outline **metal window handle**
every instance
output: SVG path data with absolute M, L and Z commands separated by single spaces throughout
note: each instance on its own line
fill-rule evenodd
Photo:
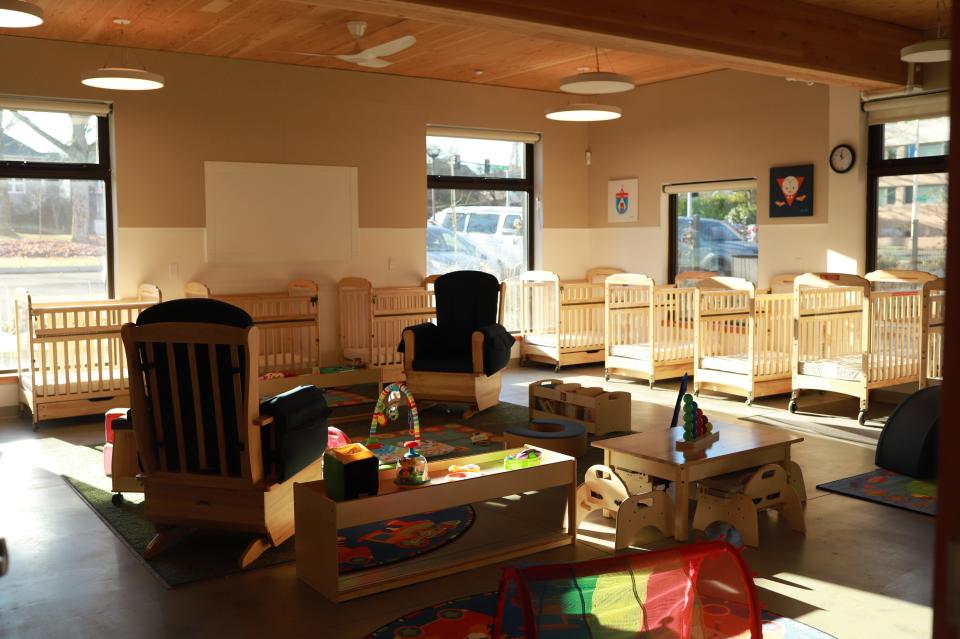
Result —
M 0 538 L 0 577 L 4 576 L 8 570 L 9 566 L 9 559 L 6 544 L 4 538 Z

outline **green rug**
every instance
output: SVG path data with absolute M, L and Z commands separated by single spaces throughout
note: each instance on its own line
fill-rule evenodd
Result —
M 58 442 L 56 446 L 48 446 L 35 457 L 45 459 L 35 464 L 61 474 L 66 481 L 121 540 L 141 559 L 146 545 L 155 533 L 152 525 L 144 518 L 140 495 L 130 494 L 130 500 L 119 507 L 112 505 L 109 483 L 102 470 L 102 453 L 91 448 Z M 208 531 L 198 531 L 160 555 L 143 562 L 161 581 L 171 587 L 239 572 L 235 562 L 250 539 L 250 535 Z M 503 403 L 465 420 L 458 411 L 448 411 L 441 407 L 431 407 L 421 413 L 421 427 L 432 433 L 447 432 L 453 437 L 458 449 L 451 456 L 462 456 L 485 452 L 504 446 L 500 441 L 485 445 L 473 445 L 468 434 L 477 430 L 500 435 L 509 425 L 527 421 L 527 407 Z M 292 539 L 278 548 L 266 552 L 247 570 L 279 565 L 295 559 L 294 543 Z M 352 423 L 340 426 L 355 441 L 366 441 L 369 423 Z M 405 414 L 381 430 L 383 436 L 397 436 L 406 424 Z M 582 470 L 590 465 L 581 463 Z M 457 425 L 467 427 L 462 431 Z M 601 451 L 594 449 L 602 458 Z

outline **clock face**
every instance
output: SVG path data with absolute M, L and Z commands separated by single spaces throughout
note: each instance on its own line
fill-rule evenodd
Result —
M 835 147 L 830 154 L 830 165 L 833 170 L 839 173 L 845 173 L 851 169 L 855 161 L 855 154 L 853 148 L 848 145 L 843 144 Z

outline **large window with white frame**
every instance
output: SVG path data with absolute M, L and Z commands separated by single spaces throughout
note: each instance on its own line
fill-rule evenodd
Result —
M 528 269 L 533 241 L 530 213 L 533 196 L 533 144 L 523 139 L 498 139 L 489 135 L 481 138 L 450 135 L 433 135 L 427 134 L 426 141 L 427 196 L 426 209 L 426 271 L 429 276 L 459 270 L 478 270 L 494 274 L 502 281 Z
M 927 271 L 940 276 L 945 274 L 948 195 L 949 116 L 892 121 L 871 126 L 869 134 L 868 179 L 868 269 L 902 269 Z
M 16 107 L 0 105 L 0 372 L 16 368 L 16 340 L 14 324 L 14 302 L 17 289 L 27 289 L 34 298 L 42 301 L 72 298 L 107 298 L 111 294 L 112 272 L 110 253 L 112 238 L 110 181 L 109 128 L 105 107 L 71 109 L 69 105 L 33 106 Z

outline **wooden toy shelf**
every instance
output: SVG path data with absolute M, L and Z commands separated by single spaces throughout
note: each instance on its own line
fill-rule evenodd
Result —
M 626 392 L 609 392 L 597 387 L 584 387 L 576 383 L 566 383 L 558 379 L 546 379 L 529 384 L 529 418 L 547 420 L 557 417 L 576 422 L 584 426 L 589 433 L 601 435 L 616 431 L 631 432 L 631 395 Z
M 379 495 L 341 502 L 328 498 L 323 480 L 296 484 L 294 491 L 297 569 L 298 577 L 332 601 L 338 602 L 392 589 L 502 561 L 575 543 L 574 517 L 577 479 L 576 460 L 568 456 L 526 445 L 541 452 L 543 461 L 537 466 L 507 471 L 503 469 L 503 458 L 523 449 L 517 448 L 430 462 L 428 468 L 432 481 L 417 487 L 399 487 L 394 482 L 396 469 L 381 471 Z M 567 487 L 567 531 L 546 531 L 542 534 L 526 534 L 498 544 L 463 549 L 453 554 L 431 553 L 421 558 L 343 575 L 338 574 L 337 539 L 338 529 L 500 498 L 504 496 L 545 489 L 559 486 Z M 454 463 L 459 465 L 476 464 L 481 467 L 481 476 L 453 481 L 447 478 L 447 467 Z

